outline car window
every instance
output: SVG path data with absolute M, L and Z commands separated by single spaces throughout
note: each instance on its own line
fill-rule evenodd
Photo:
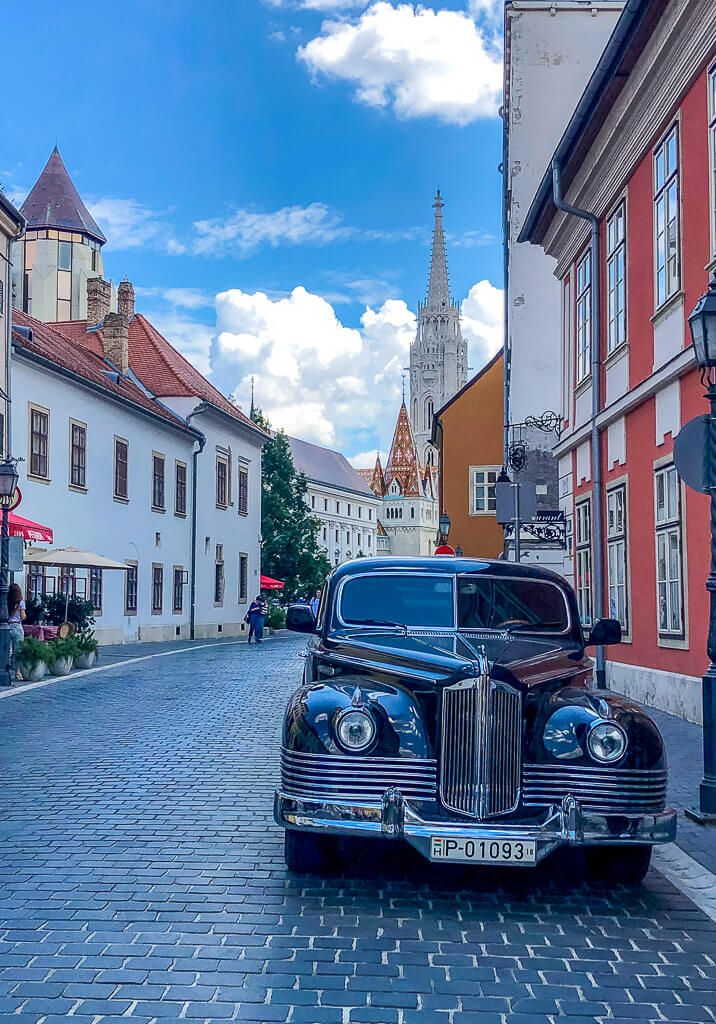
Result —
M 454 627 L 453 576 L 426 576 L 377 573 L 348 579 L 344 585 L 341 594 L 340 614 L 343 621 L 350 624 L 367 620 L 390 622 L 410 626 L 433 627 Z
M 458 628 L 474 628 L 493 629 L 508 628 L 542 632 L 561 633 L 567 631 L 569 624 L 567 606 L 562 590 L 554 584 L 537 580 L 476 576 L 458 578 Z

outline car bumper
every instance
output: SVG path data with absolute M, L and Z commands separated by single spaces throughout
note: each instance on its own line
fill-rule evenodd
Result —
M 603 815 L 585 811 L 574 797 L 566 796 L 559 805 L 546 810 L 543 820 L 538 823 L 495 822 L 456 820 L 450 822 L 426 820 L 396 789 L 386 791 L 381 804 L 340 801 L 323 802 L 276 792 L 274 814 L 276 822 L 285 828 L 335 835 L 377 837 L 406 840 L 427 859 L 434 859 L 431 854 L 432 838 L 490 840 L 535 841 L 537 863 L 561 845 L 593 846 L 602 845 L 664 844 L 674 841 L 676 834 L 676 812 L 670 807 L 661 812 L 638 815 Z

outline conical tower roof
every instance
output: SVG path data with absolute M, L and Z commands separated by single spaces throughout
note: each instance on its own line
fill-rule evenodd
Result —
M 380 454 L 378 452 L 375 465 L 369 485 L 374 493 L 379 497 L 383 497 L 385 493 L 385 478 L 380 458 Z
M 386 492 L 394 479 L 399 483 L 403 496 L 410 497 L 421 497 L 421 475 L 419 459 L 406 405 L 403 400 L 399 412 L 394 435 L 384 476 Z
M 27 221 L 28 229 L 50 228 L 84 233 L 101 243 L 106 242 L 106 238 L 85 206 L 70 177 L 56 145 L 43 170 L 22 206 L 21 210 Z
M 447 265 L 446 246 L 442 214 L 444 202 L 439 188 L 435 197 L 433 206 L 435 213 L 431 261 L 427 298 L 427 306 L 432 309 L 444 309 L 451 305 Z

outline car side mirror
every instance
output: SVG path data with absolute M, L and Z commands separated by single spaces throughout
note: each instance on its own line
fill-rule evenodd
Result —
M 607 646 L 620 643 L 622 639 L 622 629 L 618 620 L 610 618 L 603 618 L 595 621 L 584 646 Z
M 309 605 L 297 604 L 289 607 L 287 611 L 286 624 L 286 628 L 291 631 L 302 633 L 314 633 L 316 628 L 316 619 Z

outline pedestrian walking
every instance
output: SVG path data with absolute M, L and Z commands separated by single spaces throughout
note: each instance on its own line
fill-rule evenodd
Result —
M 264 598 L 259 594 L 249 607 L 245 620 L 249 626 L 248 644 L 254 639 L 256 643 L 261 643 L 263 639 L 263 632 L 265 620 L 267 612 L 267 604 Z
M 24 638 L 24 632 L 22 624 L 26 617 L 26 606 L 20 586 L 16 583 L 11 583 L 8 589 L 8 619 L 10 634 L 10 664 L 15 668 L 16 652 L 18 647 Z
M 317 618 L 320 602 L 321 596 L 321 592 L 320 587 L 311 599 L 309 603 L 315 619 Z

